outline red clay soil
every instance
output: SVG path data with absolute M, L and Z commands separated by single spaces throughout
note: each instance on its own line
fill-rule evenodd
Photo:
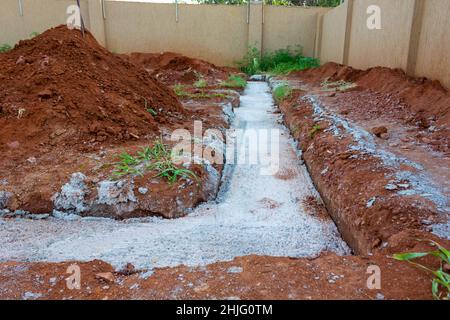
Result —
M 432 299 L 431 290 L 431 275 L 406 263 L 399 262 L 387 256 L 379 255 L 367 257 L 352 256 L 342 257 L 326 253 L 317 258 L 305 259 L 297 259 L 285 257 L 250 256 L 240 257 L 228 262 L 221 262 L 202 267 L 184 267 L 157 269 L 149 273 L 139 270 L 134 270 L 130 264 L 126 270 L 117 272 L 108 264 L 98 260 L 89 262 L 39 263 L 8 262 L 0 264 L 0 299 L 55 299 L 90 299 L 95 300 L 150 299 L 259 299 L 322 300 L 331 299 L 338 300 L 427 299 Z M 68 289 L 66 280 L 71 274 L 67 272 L 69 266 L 75 263 L 81 270 L 81 289 Z M 380 272 L 381 288 L 367 288 L 368 279 L 373 273 L 370 266 L 379 266 Z M 430 266 L 437 267 L 433 261 L 425 261 Z
M 450 94 L 437 83 L 428 80 L 408 78 L 401 71 L 382 68 L 374 68 L 367 71 L 361 71 L 330 63 L 318 68 L 292 74 L 287 79 L 301 86 L 279 105 L 287 125 L 299 143 L 306 164 L 314 182 L 344 238 L 357 253 L 362 254 L 379 251 L 393 252 L 393 247 L 400 251 L 408 249 L 420 239 L 429 239 L 434 225 L 448 220 L 449 142 L 450 125 L 449 120 Z M 354 125 L 374 139 L 376 146 L 399 157 L 403 157 L 421 165 L 422 169 L 414 168 L 406 162 L 400 164 L 399 168 L 388 165 L 369 152 L 352 148 L 356 140 L 342 124 L 342 120 Z M 408 193 L 415 182 L 393 179 L 398 172 L 408 175 L 427 176 L 440 189 L 442 204 L 424 195 L 425 191 Z M 328 113 L 341 120 L 341 124 L 333 124 L 331 120 L 315 114 L 312 102 L 308 97 L 312 94 Z M 356 83 L 357 87 L 340 90 L 338 86 L 331 90 L 325 85 L 339 80 Z M 443 243 L 449 244 L 445 239 L 439 239 Z M 394 189 L 387 187 L 395 183 Z M 341 132 L 336 135 L 334 128 Z
M 442 86 L 439 81 L 435 81 L 424 78 L 416 78 L 408 76 L 400 69 L 392 69 L 384 67 L 375 67 L 364 71 L 355 69 L 351 67 L 332 63 L 328 63 L 317 69 L 310 69 L 303 72 L 299 72 L 291 73 L 289 78 L 293 79 L 300 78 L 312 84 L 319 84 L 326 80 L 333 81 L 341 80 L 356 83 L 360 89 L 365 90 L 374 91 L 378 93 L 388 95 L 388 97 L 397 99 L 399 104 L 404 104 L 410 113 L 415 115 L 408 120 L 412 121 L 416 121 L 426 128 L 430 127 L 430 121 L 434 122 L 438 125 L 450 126 L 450 95 L 447 89 Z M 387 110 L 380 104 L 377 109 L 380 114 Z
M 161 82 L 168 85 L 178 84 L 192 84 L 201 78 L 206 80 L 210 86 L 217 84 L 222 80 L 226 80 L 230 73 L 237 73 L 236 69 L 225 67 L 219 67 L 203 60 L 191 58 L 176 53 L 168 52 L 163 53 L 132 53 L 128 55 L 121 55 L 127 60 L 135 64 L 144 68 Z
M 61 26 L 50 30 L 30 40 L 21 41 L 12 51 L 0 55 L 0 124 L 2 131 L 0 138 L 0 151 L 8 156 L 12 154 L 19 155 L 31 148 L 38 150 L 43 145 L 65 145 L 84 144 L 92 139 L 101 142 L 106 140 L 118 142 L 134 139 L 135 135 L 159 134 L 159 126 L 167 122 L 176 122 L 185 112 L 172 91 L 158 83 L 155 79 L 143 70 L 110 53 L 99 45 L 88 31 L 84 40 L 79 31 Z M 161 109 L 160 116 L 155 119 L 146 108 Z

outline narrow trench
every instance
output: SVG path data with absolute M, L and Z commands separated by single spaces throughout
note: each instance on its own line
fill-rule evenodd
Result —
M 274 105 L 268 84 L 264 82 L 249 82 L 241 100 L 241 107 L 236 110 L 232 129 L 243 129 L 243 134 L 260 129 L 279 130 L 279 172 L 274 175 L 261 175 L 261 164 L 237 164 L 228 168 L 217 200 L 201 205 L 186 217 L 174 220 L 166 220 L 154 217 L 121 221 L 98 218 L 82 218 L 70 221 L 51 218 L 44 221 L 15 220 L 1 221 L 0 236 L 4 241 L 0 251 L 0 260 L 39 261 L 57 262 L 71 260 L 86 261 L 100 258 L 118 268 L 129 262 L 139 268 L 170 267 L 182 264 L 190 266 L 204 265 L 220 261 L 231 260 L 236 257 L 252 254 L 273 256 L 310 257 L 318 256 L 322 251 L 332 251 L 342 255 L 349 254 L 350 250 L 341 238 L 333 221 L 327 216 L 313 216 L 303 204 L 307 197 L 321 199 L 313 185 L 305 166 L 300 163 L 294 141 L 286 127 L 280 123 L 278 114 L 274 113 Z

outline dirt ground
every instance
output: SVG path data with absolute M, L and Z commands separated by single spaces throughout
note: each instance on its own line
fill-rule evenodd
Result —
M 299 143 L 305 161 L 314 182 L 345 239 L 357 253 L 366 254 L 375 250 L 388 250 L 392 245 L 392 239 L 402 234 L 405 247 L 410 240 L 413 244 L 416 239 L 408 237 L 408 230 L 422 230 L 424 239 L 433 229 L 444 238 L 448 237 L 447 225 L 449 211 L 449 166 L 448 141 L 450 99 L 448 92 L 437 84 L 426 80 L 408 78 L 399 71 L 382 68 L 375 68 L 365 72 L 334 64 L 327 64 L 318 69 L 292 74 L 286 79 L 294 89 L 290 96 L 280 104 L 287 125 Z M 426 96 L 432 97 L 432 107 L 425 109 Z M 439 232 L 441 225 L 445 230 Z
M 181 266 L 176 268 L 158 269 L 151 273 L 142 272 L 129 275 L 115 272 L 112 267 L 101 261 L 77 263 L 81 269 L 81 289 L 68 289 L 66 280 L 71 274 L 66 271 L 72 262 L 54 264 L 38 263 L 17 263 L 13 262 L 0 264 L 0 299 L 143 299 L 224 299 L 228 300 L 245 299 L 254 299 L 343 300 L 349 299 L 368 300 L 401 299 L 430 299 L 430 280 L 428 275 L 408 265 L 383 256 L 371 257 L 340 257 L 333 254 L 324 254 L 318 259 L 298 259 L 257 256 L 249 256 L 237 258 L 233 261 L 216 263 L 202 268 L 192 268 Z M 381 266 L 381 289 L 367 289 L 368 267 L 374 265 Z

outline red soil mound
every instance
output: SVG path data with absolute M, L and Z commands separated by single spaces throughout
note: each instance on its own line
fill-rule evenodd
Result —
M 426 128 L 428 121 L 433 120 L 439 125 L 450 125 L 450 94 L 438 81 L 434 81 L 424 78 L 415 78 L 407 76 L 402 70 L 379 67 L 371 68 L 365 71 L 358 70 L 348 66 L 341 65 L 334 63 L 327 63 L 319 68 L 293 74 L 292 76 L 300 76 L 314 82 L 320 82 L 327 78 L 331 81 L 343 80 L 356 83 L 363 89 L 370 89 L 379 92 L 395 95 L 408 105 L 410 110 L 416 114 L 415 120 L 422 122 Z
M 227 79 L 230 71 L 236 71 L 229 68 L 216 66 L 203 60 L 190 58 L 176 53 L 167 52 L 158 54 L 148 53 L 132 53 L 128 55 L 123 55 L 124 58 L 137 65 L 143 67 L 159 80 L 166 84 L 182 83 L 183 84 L 190 84 L 196 81 L 201 77 L 214 81 Z
M 180 120 L 185 112 L 172 91 L 163 86 L 144 70 L 109 52 L 98 44 L 94 37 L 88 31 L 84 39 L 78 30 L 68 30 L 64 25 L 49 30 L 33 39 L 22 41 L 11 51 L 0 55 L 0 151 L 18 155 L 43 146 L 75 146 L 86 147 L 89 143 L 100 142 L 126 141 L 144 136 L 159 135 L 159 128 L 161 124 L 169 125 Z M 159 114 L 155 117 L 148 111 L 150 107 Z

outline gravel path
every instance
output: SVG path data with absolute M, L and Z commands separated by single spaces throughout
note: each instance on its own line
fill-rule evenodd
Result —
M 273 113 L 273 101 L 266 82 L 250 82 L 241 100 L 241 108 L 236 110 L 235 128 L 243 128 L 247 131 L 258 128 L 272 128 L 279 129 L 280 175 L 261 175 L 262 164 L 235 166 L 218 201 L 202 205 L 187 217 L 174 220 L 165 220 L 158 218 L 134 219 L 126 221 L 116 221 L 108 219 L 86 218 L 70 221 L 53 218 L 37 221 L 17 219 L 13 220 L 0 220 L 0 238 L 2 242 L 0 249 L 0 261 L 16 260 L 23 261 L 46 261 L 85 260 L 100 259 L 108 262 L 118 268 L 129 262 L 140 268 L 166 267 L 183 264 L 191 266 L 202 265 L 250 254 L 299 257 L 314 256 L 326 250 L 342 254 L 349 254 L 349 249 L 340 237 L 331 219 L 315 218 L 304 208 L 302 200 L 309 196 L 318 197 L 306 170 L 299 162 L 293 141 L 285 127 L 279 124 L 278 115 Z

